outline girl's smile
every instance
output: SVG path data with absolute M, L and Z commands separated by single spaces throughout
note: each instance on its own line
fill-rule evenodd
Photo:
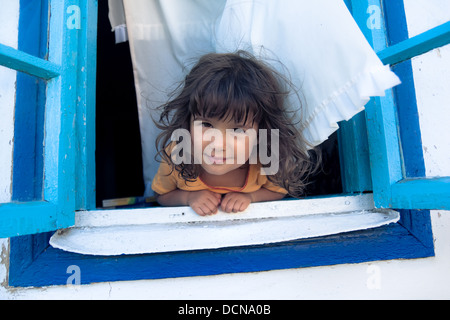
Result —
M 226 120 L 214 118 L 192 117 L 191 122 L 191 137 L 194 148 L 194 158 L 196 162 L 200 164 L 204 171 L 213 175 L 222 175 L 239 168 L 247 162 L 256 143 L 256 134 L 251 135 L 247 132 L 256 132 L 258 129 L 258 125 L 249 121 L 245 123 L 237 123 L 232 120 Z
M 205 163 L 213 165 L 212 164 L 220 165 L 219 164 L 231 163 L 235 160 L 232 158 L 231 158 L 211 156 L 207 154 L 203 154 L 203 159 Z

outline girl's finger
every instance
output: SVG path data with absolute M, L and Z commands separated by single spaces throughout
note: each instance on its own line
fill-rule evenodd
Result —
M 223 211 L 226 211 L 226 207 L 229 201 L 229 197 L 227 197 L 225 196 L 222 201 L 221 200 L 220 206 Z
M 203 206 L 203 211 L 209 215 L 217 213 L 217 205 L 214 203 L 215 199 L 210 198 L 206 198 L 204 203 Z
M 239 212 L 241 212 L 245 210 L 245 208 L 246 210 L 249 204 L 245 203 L 247 202 L 242 202 L 239 208 Z
M 228 213 L 232 212 L 234 208 L 237 201 L 236 199 L 232 198 L 228 201 L 226 208 L 226 212 Z
M 238 201 L 236 201 L 234 205 L 232 210 L 234 214 L 235 213 L 236 213 L 240 211 L 239 209 L 241 205 L 242 204 Z
M 201 216 L 205 216 L 206 215 L 201 206 L 196 206 L 198 207 L 193 208 L 195 207 L 192 208 L 195 212 Z
M 219 202 L 219 204 L 222 199 L 222 195 L 217 193 L 213 193 L 215 197 L 216 197 Z
M 214 203 L 214 205 L 217 207 L 220 203 L 222 198 L 220 194 L 213 193 L 215 194 L 212 195 L 214 196 L 209 199 Z

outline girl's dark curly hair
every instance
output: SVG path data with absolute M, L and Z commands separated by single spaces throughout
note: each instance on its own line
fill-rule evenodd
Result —
M 289 81 L 271 68 L 248 53 L 243 51 L 223 54 L 213 53 L 202 56 L 186 77 L 179 90 L 169 102 L 161 106 L 160 120 L 156 124 L 162 131 L 156 139 L 156 145 L 159 155 L 177 171 L 187 181 L 192 181 L 198 178 L 199 172 L 199 165 L 192 162 L 175 165 L 167 151 L 169 146 L 172 142 L 171 137 L 174 130 L 182 128 L 189 131 L 191 116 L 199 116 L 209 118 L 227 119 L 231 117 L 237 122 L 246 121 L 250 115 L 250 120 L 258 123 L 260 129 L 279 129 L 279 169 L 276 174 L 267 176 L 269 180 L 287 190 L 291 196 L 300 197 L 303 193 L 308 175 L 317 168 L 319 161 L 313 158 L 307 150 L 310 149 L 295 125 L 293 119 L 285 105 L 291 86 Z M 271 154 L 272 146 L 269 138 L 267 149 Z

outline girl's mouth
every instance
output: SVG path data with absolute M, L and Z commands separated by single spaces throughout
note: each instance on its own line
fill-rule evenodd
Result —
M 228 159 L 224 157 L 217 157 L 211 156 L 204 154 L 203 157 L 205 163 L 208 164 L 224 164 L 228 162 L 229 164 L 232 159 Z

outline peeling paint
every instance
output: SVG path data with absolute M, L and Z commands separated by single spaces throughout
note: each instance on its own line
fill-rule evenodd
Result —
M 9 262 L 9 240 L 5 239 L 1 240 L 0 241 L 0 249 L 1 247 L 0 254 L 0 286 L 5 288 L 8 286 Z

